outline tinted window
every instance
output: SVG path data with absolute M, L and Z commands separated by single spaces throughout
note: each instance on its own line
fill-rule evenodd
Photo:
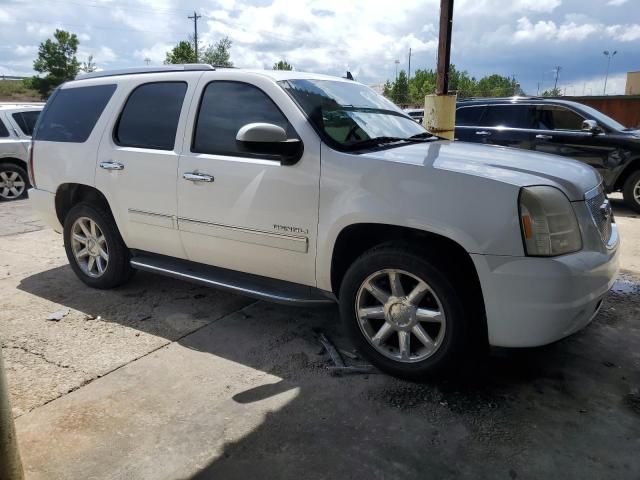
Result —
M 488 127 L 496 127 L 500 126 L 514 128 L 531 128 L 530 108 L 525 105 L 491 105 L 486 107 L 485 113 L 481 120 L 480 125 Z
M 7 137 L 9 136 L 9 132 L 4 124 L 2 120 L 0 120 L 0 137 Z
M 457 109 L 455 122 L 457 126 L 475 126 L 479 125 L 480 119 L 484 110 L 484 106 L 480 106 L 476 107 L 462 107 Z
M 40 113 L 40 111 L 26 111 L 24 112 L 19 112 L 12 114 L 13 118 L 20 128 L 25 135 L 31 136 Z
M 116 127 L 115 142 L 122 146 L 168 150 L 173 150 L 175 142 L 176 132 L 182 106 L 187 87 L 185 82 L 159 82 L 141 85 L 131 93 L 126 103 Z
M 280 111 L 272 100 L 262 91 L 252 85 L 236 82 L 216 81 L 208 84 L 204 91 L 198 116 L 192 148 L 193 152 L 239 156 L 249 156 L 246 152 L 237 145 L 236 136 L 239 129 L 249 123 L 261 122 L 274 124 L 286 129 L 288 138 L 297 138 L 296 134 L 284 115 Z
M 86 141 L 116 88 L 114 84 L 83 87 L 78 87 L 62 89 L 57 89 L 49 100 L 41 114 L 41 119 L 34 133 L 34 139 L 39 140 L 59 142 L 70 142 L 81 143 Z
M 581 130 L 582 124 L 584 118 L 571 110 L 557 106 L 537 106 L 535 112 L 535 128 L 539 129 L 556 130 Z

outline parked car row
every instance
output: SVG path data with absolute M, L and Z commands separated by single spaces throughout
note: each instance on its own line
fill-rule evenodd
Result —
M 42 104 L 26 104 L 0 103 L 0 200 L 12 200 L 25 197 L 29 186 L 27 171 L 28 148 L 30 143 L 33 130 L 43 106 Z
M 358 350 L 380 369 L 409 379 L 464 370 L 486 346 L 527 347 L 551 343 L 586 326 L 597 313 L 618 272 L 619 236 L 600 175 L 587 164 L 536 152 L 441 140 L 365 85 L 350 80 L 300 72 L 215 69 L 208 65 L 170 66 L 86 74 L 58 88 L 47 103 L 34 133 L 29 163 L 31 204 L 55 231 L 62 233 L 68 260 L 77 277 L 93 288 L 112 288 L 127 282 L 136 268 L 275 301 L 305 306 L 338 301 L 342 318 Z
M 514 97 L 498 99 L 477 99 L 462 101 L 457 103 L 455 139 L 463 141 L 518 148 L 568 157 L 587 163 L 601 173 L 607 193 L 622 191 L 627 206 L 640 213 L 640 130 L 625 127 L 606 115 L 588 106 L 576 102 L 535 97 Z M 413 118 L 419 118 L 421 110 L 406 111 Z

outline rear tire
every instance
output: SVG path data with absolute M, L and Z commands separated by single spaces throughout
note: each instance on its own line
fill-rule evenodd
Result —
M 70 210 L 64 221 L 64 245 L 69 262 L 74 272 L 80 280 L 91 287 L 101 289 L 108 289 L 116 287 L 128 281 L 134 272 L 130 265 L 130 252 L 122 239 L 112 215 L 101 207 L 90 203 L 79 203 Z
M 29 186 L 28 175 L 23 167 L 9 163 L 0 164 L 0 200 L 16 200 L 26 197 Z
M 471 323 L 474 316 L 465 311 L 465 303 L 469 304 L 462 288 L 454 287 L 453 276 L 426 257 L 406 249 L 392 246 L 381 246 L 368 251 L 356 260 L 347 271 L 341 285 L 339 297 L 341 317 L 357 349 L 373 364 L 384 371 L 398 377 L 414 380 L 460 371 L 479 350 L 471 345 L 474 330 Z M 486 339 L 474 338 L 478 344 L 486 344 Z
M 626 204 L 632 209 L 636 212 L 640 213 L 640 170 L 639 170 L 632 173 L 627 179 L 624 184 L 623 191 L 623 196 Z

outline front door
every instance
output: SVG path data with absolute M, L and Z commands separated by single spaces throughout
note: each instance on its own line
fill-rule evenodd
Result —
M 563 106 L 539 105 L 534 107 L 535 111 L 535 133 L 534 150 L 545 153 L 560 155 L 578 160 L 588 164 L 597 169 L 606 179 L 610 170 L 621 163 L 623 159 L 616 157 L 617 148 L 615 144 L 609 141 L 606 133 L 595 134 L 581 130 L 584 118 L 576 112 Z
M 320 141 L 296 105 L 278 85 L 260 75 L 252 76 L 248 83 L 246 73 L 241 81 L 233 71 L 205 73 L 198 90 L 185 139 L 185 146 L 178 169 L 178 226 L 186 253 L 190 260 L 233 270 L 315 286 L 315 257 L 319 194 L 320 162 Z M 297 138 L 303 141 L 304 153 L 297 163 L 284 166 L 275 155 L 246 153 L 236 141 L 237 130 L 250 123 L 268 123 L 280 126 L 286 130 L 288 138 Z

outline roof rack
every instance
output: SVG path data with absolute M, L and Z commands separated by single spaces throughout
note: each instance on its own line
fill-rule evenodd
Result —
M 517 99 L 534 100 L 538 100 L 547 98 L 548 97 L 534 96 L 524 95 L 520 96 L 516 95 L 515 96 L 503 97 L 471 97 L 463 98 L 456 100 L 459 102 L 469 101 L 490 100 L 510 100 Z
M 206 64 L 174 64 L 172 65 L 165 65 L 153 67 L 137 67 L 100 71 L 78 74 L 75 78 L 76 80 L 114 76 L 152 73 L 187 71 L 210 71 L 215 69 L 212 65 Z

